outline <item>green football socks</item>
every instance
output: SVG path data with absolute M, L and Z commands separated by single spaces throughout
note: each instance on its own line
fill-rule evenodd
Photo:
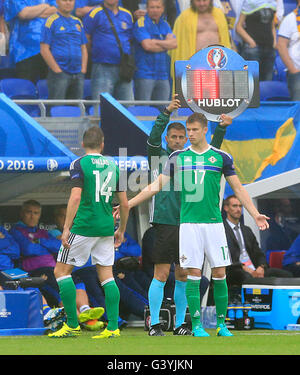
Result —
M 64 309 L 67 316 L 67 324 L 70 328 L 74 328 L 78 327 L 77 309 L 76 302 L 76 288 L 72 278 L 70 274 L 69 276 L 62 277 L 57 279 L 58 287 L 59 285 L 60 296 L 63 303 Z
M 104 290 L 105 296 L 105 300 L 106 312 L 108 321 L 107 330 L 111 331 L 115 331 L 118 327 L 119 308 L 120 294 L 117 284 L 116 284 L 114 279 L 110 279 L 105 281 L 101 284 Z
M 217 325 L 226 323 L 225 322 L 225 318 L 227 313 L 228 301 L 228 289 L 226 280 L 226 276 L 224 279 L 219 279 L 213 278 L 214 286 L 214 299 L 216 307 L 217 323 Z
M 187 280 L 186 287 L 186 296 L 190 314 L 192 323 L 192 328 L 193 330 L 198 326 L 201 324 L 201 320 L 200 293 L 200 279 L 195 280 L 193 279 L 188 278 Z

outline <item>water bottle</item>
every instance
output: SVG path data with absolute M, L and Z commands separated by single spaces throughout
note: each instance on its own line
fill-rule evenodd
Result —
M 216 326 L 216 310 L 215 306 L 208 306 L 206 307 L 202 307 L 201 310 L 201 320 L 204 328 L 215 328 Z

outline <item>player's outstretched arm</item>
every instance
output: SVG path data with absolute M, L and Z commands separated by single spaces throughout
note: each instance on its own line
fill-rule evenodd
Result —
M 231 175 L 233 176 L 227 176 L 226 178 L 229 184 L 233 190 L 236 196 L 244 207 L 245 207 L 251 216 L 252 216 L 260 230 L 265 230 L 269 228 L 269 224 L 267 220 L 271 219 L 265 215 L 259 213 L 252 201 L 246 189 L 244 188 L 239 179 L 236 175 Z
M 163 187 L 165 185 L 169 182 L 170 178 L 169 176 L 162 174 L 160 174 L 156 180 L 152 183 L 148 185 L 138 194 L 128 202 L 129 204 L 129 209 L 130 209 L 149 199 L 160 191 Z
M 117 195 L 120 203 L 118 207 L 119 207 L 119 211 L 120 223 L 118 228 L 115 232 L 114 237 L 115 235 L 115 247 L 120 247 L 123 241 L 129 214 L 129 207 L 126 192 L 116 192 Z
M 80 203 L 82 190 L 80 187 L 73 187 L 71 191 L 71 192 L 68 203 L 66 213 L 66 217 L 64 225 L 64 227 L 61 239 L 62 241 L 62 245 L 67 248 L 71 247 L 70 246 L 68 242 L 68 240 L 70 233 L 70 229 L 72 225 Z

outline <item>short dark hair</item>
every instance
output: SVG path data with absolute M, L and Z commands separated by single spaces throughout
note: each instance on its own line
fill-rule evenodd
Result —
M 28 200 L 24 202 L 23 203 L 21 209 L 23 210 L 28 207 L 30 206 L 37 207 L 41 208 L 41 204 L 38 201 L 34 200 Z
M 186 122 L 189 123 L 199 122 L 201 124 L 205 126 L 207 126 L 208 122 L 206 117 L 205 115 L 201 113 L 195 112 L 187 118 Z
M 164 8 L 165 6 L 165 0 L 147 0 L 146 2 L 147 8 L 148 6 L 150 1 L 161 1 L 161 2 Z
M 171 130 L 174 129 L 179 130 L 183 130 L 185 134 L 186 133 L 186 129 L 184 125 L 182 123 L 178 122 L 173 122 L 169 124 L 167 128 L 167 136 Z
M 97 126 L 94 126 L 86 130 L 83 136 L 83 145 L 85 148 L 89 148 L 94 149 L 92 148 L 97 148 L 102 144 L 104 140 L 104 136 L 103 132 L 101 128 Z
M 42 206 L 41 206 L 40 202 L 37 201 L 33 199 L 29 199 L 28 201 L 23 202 L 21 209 L 21 213 L 25 211 L 27 209 L 25 208 L 32 207 L 37 207 L 41 210 L 42 210 Z
M 231 194 L 233 195 L 229 195 L 224 201 L 223 204 L 227 206 L 228 206 L 231 199 L 233 198 L 238 199 L 236 196 L 237 195 Z

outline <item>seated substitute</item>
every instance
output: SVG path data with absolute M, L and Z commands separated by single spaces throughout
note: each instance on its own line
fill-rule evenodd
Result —
M 296 239 L 295 239 L 290 247 L 286 252 L 283 259 L 282 265 L 284 270 L 288 271 L 292 273 L 294 277 L 300 277 L 300 235 L 298 235 Z
M 250 227 L 246 226 L 240 221 L 242 214 L 242 205 L 235 195 L 231 195 L 226 198 L 224 202 L 224 208 L 227 217 L 224 221 L 225 230 L 228 246 L 232 261 L 232 264 L 227 267 L 226 272 L 227 281 L 229 285 L 241 285 L 252 279 L 254 277 L 258 278 L 269 277 L 292 277 L 291 273 L 282 269 L 270 268 L 267 263 L 265 255 L 260 248 L 255 236 Z
M 15 263 L 19 260 L 20 254 L 20 249 L 18 244 L 5 228 L 1 224 L 0 226 L 0 288 L 5 288 L 4 282 L 8 280 L 1 272 L 6 270 L 15 268 Z
M 60 247 L 61 243 L 59 240 L 49 234 L 47 230 L 39 228 L 39 221 L 41 216 L 42 210 L 41 204 L 34 200 L 28 200 L 22 204 L 20 215 L 21 220 L 12 226 L 10 233 L 19 245 L 21 258 L 21 268 L 28 272 L 30 276 L 37 277 L 44 275 L 46 276 L 46 280 L 40 289 L 50 307 L 61 305 L 61 300 L 59 296 L 58 286 L 54 274 L 54 268 L 56 264 L 56 257 Z

